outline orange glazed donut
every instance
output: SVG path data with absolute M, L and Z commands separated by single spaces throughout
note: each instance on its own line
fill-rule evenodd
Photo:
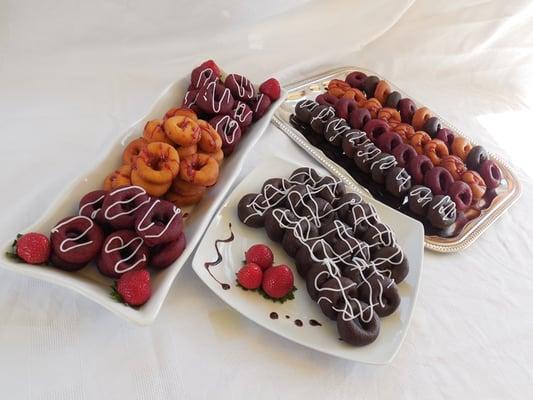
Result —
M 129 143 L 125 149 L 123 155 L 123 163 L 127 165 L 132 164 L 144 147 L 146 146 L 147 142 L 144 138 L 138 138 Z
M 196 143 L 200 140 L 200 127 L 196 121 L 186 116 L 175 116 L 168 119 L 164 122 L 164 129 L 167 136 L 173 142 L 182 146 L 189 146 Z
M 103 189 L 107 191 L 117 188 L 121 186 L 126 186 L 131 185 L 131 165 L 124 165 L 113 172 L 104 179 Z
M 193 183 L 187 182 L 178 177 L 172 182 L 171 191 L 177 194 L 188 196 L 198 195 L 199 194 L 203 194 L 208 189 L 204 186 L 194 185 Z
M 434 166 L 437 166 L 441 164 L 442 158 L 449 155 L 448 149 L 446 145 L 442 140 L 436 139 L 432 139 L 424 145 L 424 152 L 426 156 L 430 159 Z
M 431 117 L 431 113 L 427 107 L 422 107 L 418 109 L 417 109 L 414 114 L 412 120 L 412 125 L 415 130 L 421 130 L 423 127 L 426 121 Z
M 466 159 L 472 148 L 472 144 L 466 139 L 462 137 L 458 136 L 456 136 L 453 141 L 451 145 L 451 150 L 452 154 L 457 156 L 459 157 L 464 161 L 466 161 Z
M 375 98 L 371 98 L 363 102 L 361 106 L 369 111 L 373 119 L 377 118 L 378 111 L 382 109 L 382 106 L 380 102 Z
M 389 125 L 389 126 L 401 123 L 401 116 L 398 110 L 391 108 L 386 107 L 378 111 L 377 118 L 380 119 L 385 120 Z
M 197 154 L 204 154 L 209 156 L 215 159 L 219 165 L 221 165 L 224 159 L 224 154 L 222 149 L 220 149 L 213 153 L 208 153 L 200 152 Z
M 176 149 L 181 160 L 183 158 L 191 155 L 197 153 L 198 149 L 198 148 L 197 144 L 194 144 L 190 146 L 178 146 Z
M 168 139 L 164 131 L 163 126 L 163 120 L 155 119 L 157 120 L 152 120 L 147 122 L 144 128 L 143 136 L 147 143 L 156 142 L 163 142 L 173 144 L 173 142 Z
M 344 92 L 350 89 L 351 89 L 351 87 L 348 83 L 343 80 L 336 79 L 332 79 L 328 84 L 328 91 L 334 88 L 338 88 L 343 90 Z
M 379 100 L 381 104 L 385 104 L 386 101 L 388 97 L 391 92 L 391 88 L 389 84 L 384 80 L 380 80 L 377 85 L 373 96 Z
M 157 184 L 165 184 L 171 181 L 178 174 L 180 166 L 180 158 L 175 148 L 168 144 L 161 142 L 154 142 L 148 144 L 140 153 L 134 163 L 134 169 L 139 175 L 143 179 L 149 182 Z
M 198 120 L 198 124 L 200 127 L 200 134 L 201 132 L 200 140 L 198 144 L 200 149 L 201 150 L 208 153 L 213 153 L 222 148 L 222 140 L 219 133 L 208 123 L 202 120 Z
M 181 179 L 194 184 L 204 186 L 212 186 L 217 182 L 219 171 L 219 165 L 215 159 L 206 154 L 200 154 L 198 153 L 184 158 L 180 163 L 180 173 L 179 175 Z
M 139 186 L 144 188 L 147 193 L 152 196 L 159 197 L 163 196 L 167 192 L 173 182 L 171 181 L 164 183 L 156 183 L 150 182 L 142 178 L 137 170 L 133 169 L 131 173 L 131 184 Z
M 409 141 L 409 142 L 414 148 L 417 153 L 417 154 L 422 155 L 424 154 L 424 147 L 431 139 L 431 138 L 426 132 L 422 131 L 417 131 L 414 136 L 413 135 Z
M 165 116 L 165 120 L 175 116 L 185 116 L 190 118 L 196 121 L 198 120 L 196 113 L 191 109 L 187 108 L 178 108 L 174 107 L 176 108 L 172 108 L 166 112 Z
M 346 98 L 355 100 L 358 103 L 363 101 L 367 99 L 366 98 L 365 94 L 360 90 L 355 88 L 351 88 L 347 90 L 346 90 L 342 96 L 342 98 Z
M 166 193 L 165 199 L 171 202 L 176 206 L 182 208 L 180 207 L 190 206 L 196 204 L 202 200 L 204 193 L 201 193 L 193 195 L 181 195 L 172 191 Z
M 409 124 L 405 123 L 400 123 L 392 127 L 392 131 L 399 134 L 405 142 L 408 142 L 415 135 L 415 131 L 413 127 Z

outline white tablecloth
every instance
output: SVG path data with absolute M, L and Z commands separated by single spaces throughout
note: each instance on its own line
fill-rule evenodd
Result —
M 533 200 L 533 142 L 531 130 L 533 98 L 533 3 L 522 1 L 375 1 L 183 1 L 133 2 L 116 0 L 35 2 L 0 0 L 0 188 L 0 240 L 7 240 L 42 213 L 65 184 L 86 169 L 111 140 L 142 114 L 165 86 L 205 58 L 214 58 L 229 71 L 244 72 L 256 82 L 274 74 L 287 83 L 334 66 L 353 64 L 375 70 L 439 112 L 478 141 L 510 160 L 520 172 L 524 190 L 521 200 L 474 245 L 462 254 L 444 255 L 426 252 L 421 290 L 413 321 L 399 354 L 390 365 L 378 367 L 344 361 L 301 347 L 262 329 L 226 306 L 195 277 L 188 262 L 177 278 L 157 321 L 151 327 L 142 328 L 129 324 L 75 293 L 0 269 L 0 399 L 82 399 L 273 398 L 442 399 L 446 398 L 529 399 L 533 390 L 533 223 L 529 209 Z M 247 161 L 243 173 L 272 153 L 309 164 L 313 161 L 272 125 Z

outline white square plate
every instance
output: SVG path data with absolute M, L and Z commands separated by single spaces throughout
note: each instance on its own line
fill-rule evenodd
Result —
M 287 264 L 295 271 L 294 260 L 285 253 L 280 244 L 271 241 L 263 228 L 250 228 L 241 223 L 237 215 L 237 204 L 244 194 L 259 192 L 264 181 L 273 177 L 288 177 L 292 171 L 301 166 L 279 159 L 274 158 L 257 167 L 235 188 L 212 221 L 193 259 L 193 269 L 209 288 L 228 304 L 245 316 L 266 328 L 292 341 L 325 353 L 348 359 L 367 363 L 384 364 L 389 362 L 393 359 L 405 337 L 412 315 L 419 287 L 423 257 L 424 240 L 422 224 L 374 200 L 367 195 L 363 194 L 364 199 L 375 206 L 382 220 L 394 230 L 398 241 L 408 257 L 410 265 L 409 275 L 399 286 L 401 304 L 395 313 L 381 320 L 381 332 L 376 341 L 368 346 L 357 348 L 340 341 L 335 324 L 324 316 L 316 303 L 312 301 L 307 292 L 304 280 L 295 273 L 295 285 L 298 289 L 295 293 L 295 299 L 281 304 L 267 300 L 257 293 L 243 290 L 235 285 L 235 274 L 242 265 L 245 251 L 253 244 L 264 243 L 272 248 L 276 264 Z M 223 262 L 210 269 L 218 281 L 231 285 L 227 291 L 211 276 L 205 267 L 205 263 L 217 259 L 214 240 L 229 238 L 229 224 L 236 238 L 232 242 L 219 244 Z M 310 319 L 318 320 L 323 326 L 310 326 Z M 272 312 L 276 312 L 280 317 L 274 320 L 269 317 Z M 304 324 L 300 327 L 294 323 L 299 318 Z M 361 192 L 352 186 L 347 186 L 349 191 Z M 321 168 L 316 168 L 322 174 L 328 174 Z
M 218 183 L 207 192 L 203 200 L 191 210 L 185 224 L 185 231 L 187 246 L 180 258 L 166 269 L 152 274 L 152 298 L 140 308 L 131 308 L 115 301 L 109 296 L 112 280 L 101 275 L 92 263 L 80 271 L 71 273 L 47 266 L 34 266 L 16 262 L 5 256 L 5 251 L 11 251 L 11 243 L 6 243 L 2 248 L 0 265 L 10 270 L 50 282 L 76 291 L 118 315 L 138 324 L 146 325 L 154 322 L 175 277 L 201 238 L 209 222 L 225 196 L 239 174 L 244 158 L 260 137 L 268 125 L 274 112 L 284 100 L 286 94 L 283 90 L 280 99 L 274 102 L 266 114 L 249 129 L 236 150 L 222 165 Z M 82 175 L 68 186 L 37 222 L 23 230 L 23 232 L 35 231 L 47 234 L 60 219 L 76 213 L 79 200 L 85 193 L 100 188 L 106 175 L 119 166 L 124 149 L 131 139 L 142 135 L 144 126 L 147 120 L 161 118 L 167 110 L 180 104 L 189 83 L 189 78 L 184 78 L 170 85 L 160 96 L 153 106 L 150 112 L 127 129 L 121 137 L 110 144 L 110 149 L 106 155 L 96 163 L 93 169 Z M 18 232 L 13 232 L 14 238 Z

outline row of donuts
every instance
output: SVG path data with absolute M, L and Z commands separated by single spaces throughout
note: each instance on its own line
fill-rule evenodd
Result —
M 51 229 L 50 238 L 52 249 L 50 261 L 55 267 L 68 271 L 76 271 L 84 267 L 90 262 L 94 260 L 100 273 L 107 277 L 117 279 L 127 272 L 152 267 L 156 269 L 163 269 L 171 265 L 182 253 L 186 246 L 186 241 L 183 229 L 183 218 L 181 209 L 167 201 L 152 197 L 141 186 L 124 186 L 110 191 L 98 190 L 87 193 L 80 201 L 77 215 L 72 215 L 62 219 Z
M 394 156 L 383 151 L 371 142 L 366 132 L 358 129 L 351 128 L 344 119 L 336 116 L 333 107 L 319 104 L 314 101 L 306 99 L 298 102 L 295 108 L 295 115 L 298 121 L 309 126 L 315 134 L 323 136 L 326 141 L 337 147 L 341 147 L 346 157 L 352 160 L 359 170 L 370 175 L 373 181 L 384 186 L 389 193 L 396 197 L 402 198 L 408 193 L 413 184 L 412 174 L 421 175 L 424 182 L 440 190 L 440 177 L 436 168 L 434 172 L 422 173 L 423 164 L 416 163 L 416 159 L 411 160 L 408 164 L 403 163 Z M 455 202 L 441 190 L 429 203 L 425 203 L 423 213 L 418 215 L 424 217 L 434 226 L 438 228 L 444 228 L 454 223 L 456 219 L 456 209 Z M 422 211 L 416 208 L 417 213 Z M 460 192 L 457 196 L 463 196 Z
M 270 239 L 281 243 L 285 251 L 295 259 L 298 272 L 306 281 L 306 288 L 311 298 L 318 303 L 324 315 L 336 322 L 339 335 L 344 342 L 357 346 L 369 345 L 379 336 L 380 319 L 393 313 L 401 303 L 397 285 L 405 279 L 409 270 L 408 260 L 399 246 L 391 229 L 380 221 L 375 209 L 354 193 L 347 193 L 342 182 L 329 176 L 321 176 L 312 168 L 298 168 L 287 179 L 273 178 L 265 181 L 259 193 L 246 194 L 240 201 L 237 210 L 240 221 L 253 228 L 263 227 Z
M 229 74 L 225 77 L 214 61 L 208 60 L 192 71 L 190 84 L 183 100 L 183 107 L 189 108 L 205 119 L 218 131 L 222 138 L 222 148 L 226 156 L 232 153 L 251 124 L 261 118 L 268 110 L 272 103 L 280 97 L 280 86 L 278 81 L 272 78 L 266 81 L 257 89 L 253 85 L 250 80 L 239 74 Z

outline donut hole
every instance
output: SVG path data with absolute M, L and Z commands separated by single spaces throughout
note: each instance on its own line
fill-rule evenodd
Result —
M 443 174 L 439 174 L 438 180 L 440 188 L 444 191 L 446 191 L 447 186 L 448 182 L 444 175 Z
M 126 247 L 119 250 L 119 252 L 121 259 L 125 259 L 129 257 L 132 253 L 129 248 L 130 247 Z
M 499 181 L 501 178 L 501 173 L 499 169 L 496 165 L 492 165 L 490 169 L 490 172 L 491 178 L 497 181 Z

